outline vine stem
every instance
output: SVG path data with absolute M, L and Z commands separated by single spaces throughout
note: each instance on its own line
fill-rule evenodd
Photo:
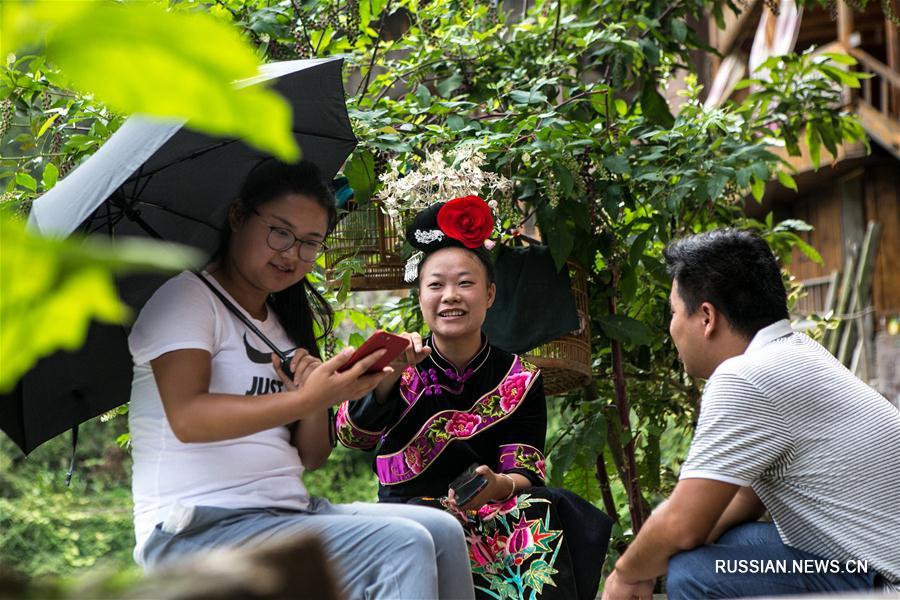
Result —
M 362 96 L 360 96 L 360 100 L 364 97 L 369 85 L 370 79 L 374 68 L 379 47 L 383 37 L 384 27 L 390 12 L 392 0 L 389 0 L 382 14 L 379 25 L 378 35 L 374 45 L 368 71 L 364 80 L 356 90 L 357 95 L 362 89 Z
M 618 514 L 612 494 L 611 489 L 611 484 L 606 469 L 606 465 L 603 452 L 598 454 L 596 461 L 596 475 L 601 492 L 601 496 L 603 501 L 604 507 L 609 517 L 617 523 L 619 522 Z
M 621 344 L 618 340 L 611 340 L 613 379 L 617 411 L 622 432 L 629 437 L 624 447 L 624 469 L 626 478 L 625 485 L 628 497 L 633 531 L 636 535 L 643 525 L 644 518 L 643 509 L 643 504 L 638 481 L 635 454 L 635 443 L 631 432 L 629 416 L 630 412 L 627 395 L 623 364 Z M 616 314 L 616 304 L 614 294 L 608 300 L 609 313 L 611 317 Z M 613 289 L 617 289 L 619 277 L 618 269 L 613 266 Z
M 552 46 L 552 50 L 555 51 L 557 47 L 559 24 L 560 24 L 561 10 L 562 0 L 557 0 L 557 6 L 555 23 L 554 28 Z
M 307 43 L 308 49 L 315 54 L 315 50 L 310 37 L 303 18 L 302 19 L 303 10 L 299 0 L 291 0 L 292 5 L 297 16 L 297 20 L 300 25 Z

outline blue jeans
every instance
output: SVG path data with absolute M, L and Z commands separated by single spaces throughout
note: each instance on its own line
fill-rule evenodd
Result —
M 351 599 L 474 599 L 474 586 L 462 527 L 455 518 L 445 512 L 422 506 L 358 503 L 334 505 L 323 499 L 311 497 L 308 511 L 301 512 L 276 509 L 229 509 L 199 506 L 189 508 L 186 518 L 176 527 L 157 526 L 143 547 L 142 562 L 147 567 L 163 565 L 186 555 L 215 548 L 252 547 L 273 539 L 312 533 L 321 540 L 335 569 L 341 596 Z
M 669 600 L 695 600 L 699 598 L 730 598 L 863 590 L 874 590 L 877 573 L 871 569 L 866 573 L 852 573 L 856 565 L 845 565 L 844 561 L 831 562 L 828 569 L 815 567 L 825 563 L 824 558 L 788 546 L 783 543 L 773 523 L 752 522 L 737 526 L 722 535 L 715 544 L 706 545 L 672 556 L 669 561 L 666 587 Z M 808 559 L 819 563 L 805 563 Z M 819 573 L 815 570 L 829 571 Z

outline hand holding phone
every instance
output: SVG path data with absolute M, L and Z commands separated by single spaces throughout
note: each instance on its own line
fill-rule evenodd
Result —
M 474 470 L 480 465 L 473 463 L 461 474 L 450 483 L 449 488 L 453 490 L 454 494 L 454 498 L 457 506 L 462 507 L 472 500 L 475 496 L 487 486 L 488 482 L 484 476 Z
M 336 372 L 343 372 L 351 368 L 355 363 L 374 352 L 381 349 L 385 349 L 384 354 L 365 372 L 369 374 L 379 372 L 387 366 L 403 352 L 409 344 L 409 340 L 404 337 L 380 330 L 378 330 L 357 349 L 344 365 L 338 368 Z

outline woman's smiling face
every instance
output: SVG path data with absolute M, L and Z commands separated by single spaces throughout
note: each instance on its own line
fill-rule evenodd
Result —
M 252 212 L 243 216 L 233 212 L 231 216 L 232 238 L 231 254 L 238 269 L 246 280 L 256 288 L 269 293 L 281 291 L 303 279 L 312 268 L 314 263 L 301 259 L 299 244 L 295 244 L 286 250 L 278 251 L 271 248 L 267 239 L 273 229 L 291 232 L 296 239 L 322 242 L 327 234 L 328 212 L 310 197 L 300 194 L 284 194 L 268 202 L 261 204 Z
M 419 305 L 425 321 L 437 339 L 454 340 L 476 335 L 480 337 L 487 310 L 494 301 L 496 286 L 488 281 L 486 269 L 479 259 L 471 252 L 462 248 L 451 247 L 439 250 L 428 256 L 420 269 L 419 286 Z

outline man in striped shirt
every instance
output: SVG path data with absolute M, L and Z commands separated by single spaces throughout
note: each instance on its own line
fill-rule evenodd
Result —
M 664 253 L 672 279 L 670 332 L 687 374 L 706 379 L 697 428 L 679 481 L 670 498 L 651 515 L 606 582 L 603 599 L 651 598 L 655 578 L 668 572 L 667 591 L 669 599 L 719 598 L 890 589 L 900 580 L 900 411 L 851 373 L 814 340 L 791 331 L 780 269 L 766 243 L 750 233 L 719 229 L 673 242 Z M 775 523 L 756 522 L 767 510 Z

